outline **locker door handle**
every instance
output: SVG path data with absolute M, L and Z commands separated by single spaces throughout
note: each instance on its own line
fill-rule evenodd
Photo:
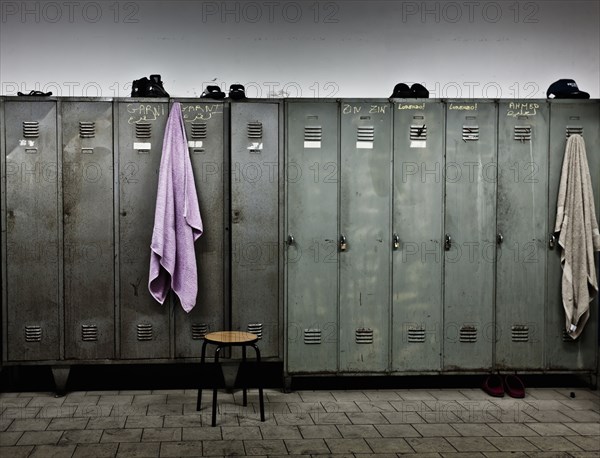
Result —
M 393 250 L 398 250 L 400 247 L 400 242 L 398 234 L 394 233 L 393 236 Z
M 347 249 L 347 241 L 346 237 L 342 234 L 340 237 L 339 244 L 339 250 L 342 251 L 346 251 Z
M 447 234 L 446 233 L 445 238 L 444 247 L 445 251 L 449 251 L 451 249 L 452 241 L 451 236 Z
M 500 233 L 498 233 L 497 236 L 497 244 L 500 245 L 503 243 L 503 235 Z
M 554 234 L 550 234 L 549 241 L 549 249 L 553 251 L 556 245 L 556 236 L 555 238 Z
M 288 237 L 287 242 L 289 246 L 291 246 L 295 244 L 295 239 L 293 235 L 291 234 L 289 234 Z

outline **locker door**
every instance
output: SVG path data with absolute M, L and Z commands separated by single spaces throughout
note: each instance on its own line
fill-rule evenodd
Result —
M 63 152 L 63 211 L 64 257 L 65 339 L 65 358 L 70 359 L 91 359 L 114 358 L 114 334 L 115 318 L 114 295 L 114 223 L 113 192 L 113 142 L 112 103 L 107 101 L 66 101 L 62 104 Z
M 496 178 L 497 172 L 496 153 L 497 125 L 496 106 L 493 102 L 461 101 L 448 101 L 447 107 L 446 154 L 445 175 L 446 197 L 445 226 L 445 241 L 444 364 L 445 370 L 487 369 L 492 367 L 492 353 L 494 334 L 493 310 L 494 292 L 494 271 L 496 243 Z
M 148 292 L 148 280 L 151 238 L 153 229 L 158 177 L 165 127 L 168 116 L 168 103 L 154 101 L 144 102 L 122 101 L 118 103 L 119 119 L 119 268 L 121 351 L 121 359 L 150 358 L 166 358 L 170 356 L 170 300 L 165 301 L 164 305 L 159 304 Z
M 287 136 L 286 165 L 287 197 L 287 231 L 288 237 L 286 263 L 287 293 L 287 368 L 289 373 L 308 372 L 333 372 L 337 370 L 337 338 L 338 260 L 337 246 L 338 226 L 338 104 L 330 102 L 290 102 L 287 106 L 286 120 Z
M 339 256 L 340 268 L 339 280 L 340 294 L 340 370 L 351 372 L 379 372 L 387 370 L 389 365 L 390 289 L 391 238 L 391 166 L 392 156 L 391 133 L 392 113 L 390 103 L 347 102 L 343 101 L 341 105 L 341 119 L 340 252 Z
M 497 227 L 496 320 L 496 368 L 501 369 L 543 369 L 543 336 L 546 295 L 545 279 L 547 244 L 547 208 L 548 146 L 549 110 L 546 101 L 502 101 L 499 105 Z
M 224 222 L 225 197 L 224 190 L 223 102 L 202 103 L 182 102 L 182 109 L 191 159 L 204 229 L 203 234 L 196 243 L 196 256 L 198 268 L 198 293 L 196 305 L 188 315 L 177 302 L 175 306 L 175 345 L 177 357 L 200 357 L 201 338 L 208 332 L 224 329 L 226 306 L 224 291 L 225 257 L 224 244 L 230 230 Z
M 257 333 L 260 337 L 259 346 L 264 357 L 279 357 L 279 333 L 279 164 L 279 108 L 276 102 L 231 103 L 231 189 L 232 255 L 231 277 L 232 329 Z
M 600 216 L 600 103 L 596 101 L 551 101 L 550 107 L 549 199 L 549 233 L 554 230 L 558 192 L 567 136 L 573 133 L 580 133 L 585 141 L 588 162 L 595 198 L 596 217 Z M 548 369 L 564 369 L 571 370 L 594 369 L 596 364 L 598 317 L 598 297 L 590 304 L 591 316 L 578 340 L 572 340 L 565 330 L 565 318 L 561 295 L 561 287 L 562 271 L 560 263 L 560 251 L 557 246 L 548 251 L 548 286 L 546 346 L 547 364 Z
M 394 114 L 394 151 L 393 256 L 393 316 L 392 333 L 393 371 L 420 370 L 439 370 L 441 366 L 442 319 L 443 190 L 442 172 L 444 165 L 444 106 L 442 102 L 396 103 Z
M 25 361 L 59 359 L 60 354 L 59 293 L 59 278 L 58 166 L 57 111 L 55 101 L 23 101 L 5 100 L 6 180 L 6 244 L 7 324 L 7 355 L 9 361 Z

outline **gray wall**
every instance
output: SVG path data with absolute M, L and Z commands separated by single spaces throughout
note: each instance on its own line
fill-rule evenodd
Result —
M 594 98 L 600 97 L 600 2 L 594 1 L 371 1 L 259 1 L 253 2 L 189 1 L 58 1 L 3 1 L 1 5 L 0 52 L 0 93 L 7 95 L 38 89 L 64 96 L 129 96 L 131 80 L 160 72 L 171 96 L 199 96 L 208 83 L 224 86 L 238 82 L 246 85 L 249 97 L 295 96 L 308 97 L 388 97 L 396 82 L 422 82 L 430 89 L 432 97 L 544 97 L 548 85 L 559 78 L 572 78 Z

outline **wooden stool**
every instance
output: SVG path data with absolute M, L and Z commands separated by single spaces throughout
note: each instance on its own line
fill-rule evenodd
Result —
M 219 364 L 219 355 L 222 348 L 238 346 L 242 347 L 242 363 L 246 363 L 246 348 L 251 347 L 255 350 L 257 365 L 257 373 L 260 373 L 260 352 L 256 344 L 258 340 L 258 336 L 251 333 L 236 331 L 220 331 L 206 334 L 204 340 L 202 347 L 201 360 L 201 368 L 204 369 L 207 344 L 216 345 L 215 356 L 215 364 Z M 215 384 L 213 388 L 212 413 L 212 427 L 216 426 L 217 396 L 217 388 Z M 262 422 L 265 422 L 264 409 L 263 390 L 259 381 L 259 394 L 260 416 Z M 198 388 L 197 411 L 201 410 L 202 387 Z M 243 388 L 243 405 L 247 407 L 247 390 L 245 386 Z

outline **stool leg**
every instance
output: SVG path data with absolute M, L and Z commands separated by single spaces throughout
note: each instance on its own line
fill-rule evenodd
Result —
M 212 411 L 212 426 L 215 427 L 216 425 L 217 399 L 217 388 L 216 383 L 213 389 Z M 215 352 L 215 363 L 218 368 L 219 361 L 219 357 L 220 351 L 222 347 L 218 346 Z
M 204 372 L 205 366 L 205 358 L 207 342 L 205 339 L 202 346 L 201 357 L 201 365 L 200 363 L 201 371 L 201 376 L 203 376 L 205 371 Z M 202 410 L 201 409 L 202 387 L 201 382 L 198 390 L 197 407 L 196 411 L 197 410 L 198 411 Z
M 245 370 L 246 356 L 246 345 L 242 345 L 242 366 Z M 243 391 L 243 406 L 247 406 L 247 388 L 245 383 L 244 382 Z
M 259 394 L 259 398 L 260 414 L 261 422 L 265 422 L 264 406 L 263 391 L 262 384 L 259 379 L 258 383 L 259 387 L 258 386 Z M 260 374 L 260 366 L 261 361 L 260 352 L 256 344 L 251 344 L 256 353 L 257 367 L 256 374 Z

